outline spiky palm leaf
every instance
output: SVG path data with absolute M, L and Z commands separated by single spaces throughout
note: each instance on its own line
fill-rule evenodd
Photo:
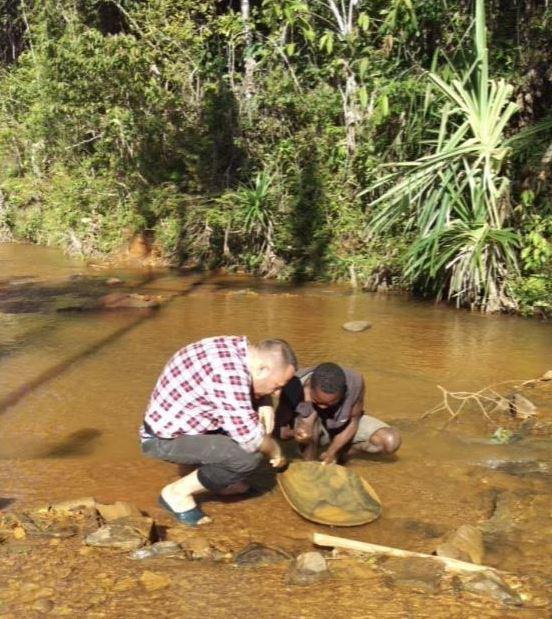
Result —
M 433 152 L 414 161 L 391 164 L 395 170 L 385 175 L 363 193 L 384 190 L 369 206 L 379 208 L 372 220 L 374 232 L 382 232 L 407 216 L 407 227 L 416 231 L 416 239 L 409 252 L 406 273 L 414 281 L 421 281 L 440 296 L 445 293 L 459 304 L 469 303 L 487 309 L 496 309 L 498 303 L 508 300 L 503 290 L 505 273 L 517 269 L 516 257 L 517 235 L 505 226 L 509 215 L 509 179 L 503 174 L 504 164 L 517 140 L 505 138 L 504 131 L 518 107 L 512 100 L 513 87 L 503 80 L 489 80 L 485 23 L 484 0 L 477 0 L 474 39 L 475 62 L 461 75 L 453 70 L 453 77 L 447 81 L 434 72 L 428 74 L 429 81 L 444 101 L 438 131 L 430 143 Z M 552 120 L 527 130 L 532 133 L 552 126 Z M 523 136 L 518 134 L 517 141 L 523 141 Z

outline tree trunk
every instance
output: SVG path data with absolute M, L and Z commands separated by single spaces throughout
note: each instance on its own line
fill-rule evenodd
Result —
M 256 63 L 254 59 L 249 55 L 250 53 L 253 41 L 253 34 L 251 29 L 250 16 L 250 5 L 249 0 L 241 0 L 241 14 L 244 24 L 244 43 L 245 47 L 244 54 L 244 70 L 243 95 L 247 106 L 248 102 L 253 96 L 255 90 L 254 83 L 254 74 Z
M 347 67 L 347 74 L 345 86 L 345 90 L 343 94 L 343 107 L 346 132 L 346 138 L 347 154 L 348 158 L 352 158 L 356 152 L 356 134 L 357 124 L 360 118 L 360 114 L 357 91 L 358 87 L 354 73 Z

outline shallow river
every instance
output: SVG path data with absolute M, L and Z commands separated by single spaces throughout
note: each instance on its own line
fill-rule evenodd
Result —
M 266 337 L 283 337 L 293 345 L 303 366 L 331 359 L 362 371 L 367 385 L 366 410 L 400 426 L 405 442 L 396 458 L 359 460 L 352 465 L 376 487 L 385 508 L 380 521 L 348 532 L 355 538 L 430 552 L 432 538 L 464 523 L 475 524 L 492 515 L 498 491 L 515 497 L 529 490 L 533 520 L 515 533 L 523 537 L 524 551 L 514 553 L 510 542 L 490 550 L 489 560 L 508 569 L 530 570 L 551 579 L 550 477 L 530 469 L 535 460 L 544 468 L 552 460 L 549 436 L 528 437 L 512 445 L 491 445 L 488 440 L 494 428 L 472 409 L 445 430 L 440 429 L 447 418 L 443 413 L 421 422 L 421 415 L 442 400 L 437 384 L 451 391 L 476 391 L 490 384 L 536 378 L 552 368 L 552 333 L 550 325 L 509 316 L 486 316 L 392 295 L 368 294 L 322 283 L 297 287 L 236 275 L 184 274 L 174 271 L 92 266 L 65 257 L 55 250 L 24 245 L 0 244 L 0 484 L 4 505 L 29 506 L 45 501 L 91 495 L 103 501 L 130 500 L 157 517 L 156 498 L 160 486 L 175 476 L 175 467 L 141 458 L 136 434 L 152 387 L 166 360 L 176 349 L 193 340 L 220 334 L 246 334 L 252 341 Z M 298 518 L 275 491 L 253 511 L 244 503 L 207 502 L 206 509 L 228 528 L 236 517 L 249 537 L 300 545 L 313 526 Z M 158 309 L 123 309 L 107 311 L 75 311 L 88 297 L 120 289 L 164 297 Z M 369 320 L 373 327 L 362 333 L 347 333 L 340 325 L 349 320 Z M 535 393 L 540 415 L 551 420 L 551 400 L 549 392 Z M 522 475 L 495 469 L 511 461 L 527 466 Z M 112 276 L 123 280 L 110 288 L 104 282 Z

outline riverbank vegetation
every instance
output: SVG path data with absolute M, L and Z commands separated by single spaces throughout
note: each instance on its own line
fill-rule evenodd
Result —
M 81 255 L 110 254 L 138 232 L 153 237 L 156 252 L 171 263 L 240 268 L 267 276 L 298 280 L 322 277 L 348 280 L 372 290 L 392 286 L 477 309 L 543 315 L 552 313 L 552 123 L 549 116 L 552 100 L 552 10 L 547 2 L 435 0 L 415 4 L 409 0 L 275 0 L 196 3 L 189 0 L 73 0 L 69 2 L 7 0 L 0 10 L 0 236 L 58 245 Z

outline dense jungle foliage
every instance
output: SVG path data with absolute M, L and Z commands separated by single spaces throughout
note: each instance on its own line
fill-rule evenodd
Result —
M 200 2 L 179 0 L 2 0 L 0 11 L 0 237 L 58 245 L 82 255 L 110 254 L 140 231 L 152 237 L 156 253 L 174 264 L 235 268 L 286 279 L 341 278 L 371 290 L 392 286 L 486 311 L 503 310 L 542 315 L 552 312 L 552 105 L 552 8 L 546 0 L 423 0 L 224 0 Z

